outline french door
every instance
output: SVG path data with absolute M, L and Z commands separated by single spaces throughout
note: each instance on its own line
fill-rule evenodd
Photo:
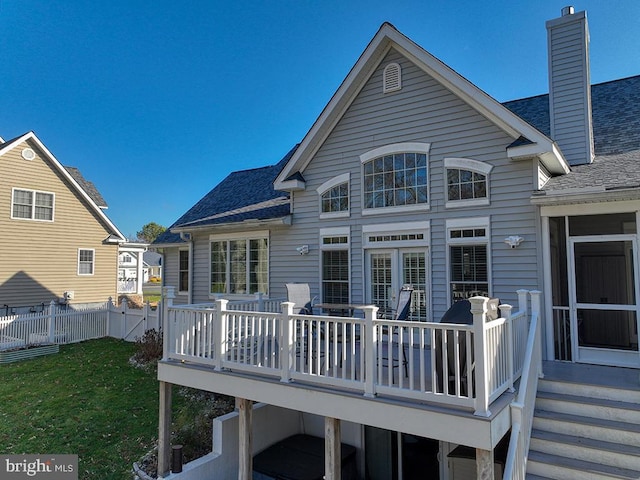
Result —
M 596 236 L 571 237 L 569 241 L 570 249 L 570 315 L 573 351 L 577 353 L 575 360 L 579 362 L 631 366 L 640 366 L 640 357 L 638 349 L 638 273 L 635 264 L 637 257 L 637 243 L 634 235 L 600 235 Z
M 427 321 L 428 290 L 427 279 L 427 250 L 423 248 L 398 248 L 396 249 L 383 249 L 367 250 L 367 282 L 366 301 L 376 305 L 381 309 L 388 310 L 396 308 L 397 296 L 403 285 L 411 285 L 414 289 L 409 320 L 416 321 Z

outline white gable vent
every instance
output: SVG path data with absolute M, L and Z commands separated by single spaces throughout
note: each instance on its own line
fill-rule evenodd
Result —
M 24 148 L 21 153 L 21 155 L 24 159 L 29 160 L 33 160 L 35 157 L 36 156 L 34 150 L 33 150 L 30 148 Z
M 387 93 L 399 90 L 401 89 L 401 68 L 399 64 L 395 63 L 389 63 L 385 68 L 383 74 L 383 93 Z

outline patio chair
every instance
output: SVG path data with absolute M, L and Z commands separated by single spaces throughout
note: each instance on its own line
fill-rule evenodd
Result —
M 317 302 L 318 296 L 311 298 L 310 289 L 309 285 L 306 283 L 286 283 L 288 301 L 294 303 L 294 313 L 312 315 L 313 313 L 313 305 Z
M 305 283 L 286 283 L 287 293 L 287 297 L 288 301 L 294 303 L 293 314 L 314 315 L 313 306 L 319 297 L 311 297 L 309 284 Z M 317 332 L 315 328 L 311 329 L 300 329 L 300 322 L 296 322 L 296 356 L 300 357 L 300 354 L 304 352 L 305 363 L 308 359 L 309 343 L 317 339 L 319 334 L 321 339 L 324 337 L 323 332 Z M 324 351 L 319 351 L 320 358 L 324 358 Z M 314 360 L 315 358 L 315 349 L 314 351 Z
M 404 285 L 400 290 L 395 308 L 386 310 L 383 315 L 383 318 L 396 321 L 403 321 L 408 319 L 411 308 L 411 302 L 414 289 L 411 285 Z M 388 364 L 391 358 L 391 368 L 399 368 L 400 363 L 404 366 L 405 377 L 408 377 L 408 362 L 406 352 L 406 347 L 403 341 L 402 346 L 402 362 L 397 358 L 392 357 L 395 352 L 387 350 L 387 356 L 380 358 Z M 398 337 L 398 327 L 392 327 L 391 337 Z M 389 335 L 388 328 L 383 328 L 383 335 Z M 392 343 L 387 340 L 387 344 Z M 397 349 L 400 350 L 400 344 Z M 392 372 L 392 382 L 393 380 L 393 374 Z

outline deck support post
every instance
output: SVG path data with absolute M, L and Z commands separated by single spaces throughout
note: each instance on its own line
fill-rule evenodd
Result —
M 239 415 L 238 434 L 239 447 L 238 480 L 252 480 L 252 467 L 252 401 L 244 398 L 236 398 L 236 406 Z
M 476 449 L 476 472 L 477 470 L 476 478 L 479 480 L 494 480 L 494 460 L 493 451 L 491 450 Z
M 158 477 L 162 478 L 169 474 L 171 457 L 171 434 L 172 412 L 172 384 L 167 382 L 159 381 L 159 421 L 158 444 Z
M 324 478 L 327 480 L 341 480 L 341 424 L 339 419 L 329 417 L 325 417 L 325 474 Z

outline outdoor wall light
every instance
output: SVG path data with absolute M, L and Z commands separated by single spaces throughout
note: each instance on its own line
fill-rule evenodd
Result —
M 504 242 L 512 249 L 514 249 L 520 245 L 520 244 L 524 239 L 523 237 L 515 235 L 513 235 L 504 239 Z
M 307 255 L 309 252 L 309 246 L 307 245 L 303 245 L 301 246 L 296 248 L 297 252 L 301 255 Z

